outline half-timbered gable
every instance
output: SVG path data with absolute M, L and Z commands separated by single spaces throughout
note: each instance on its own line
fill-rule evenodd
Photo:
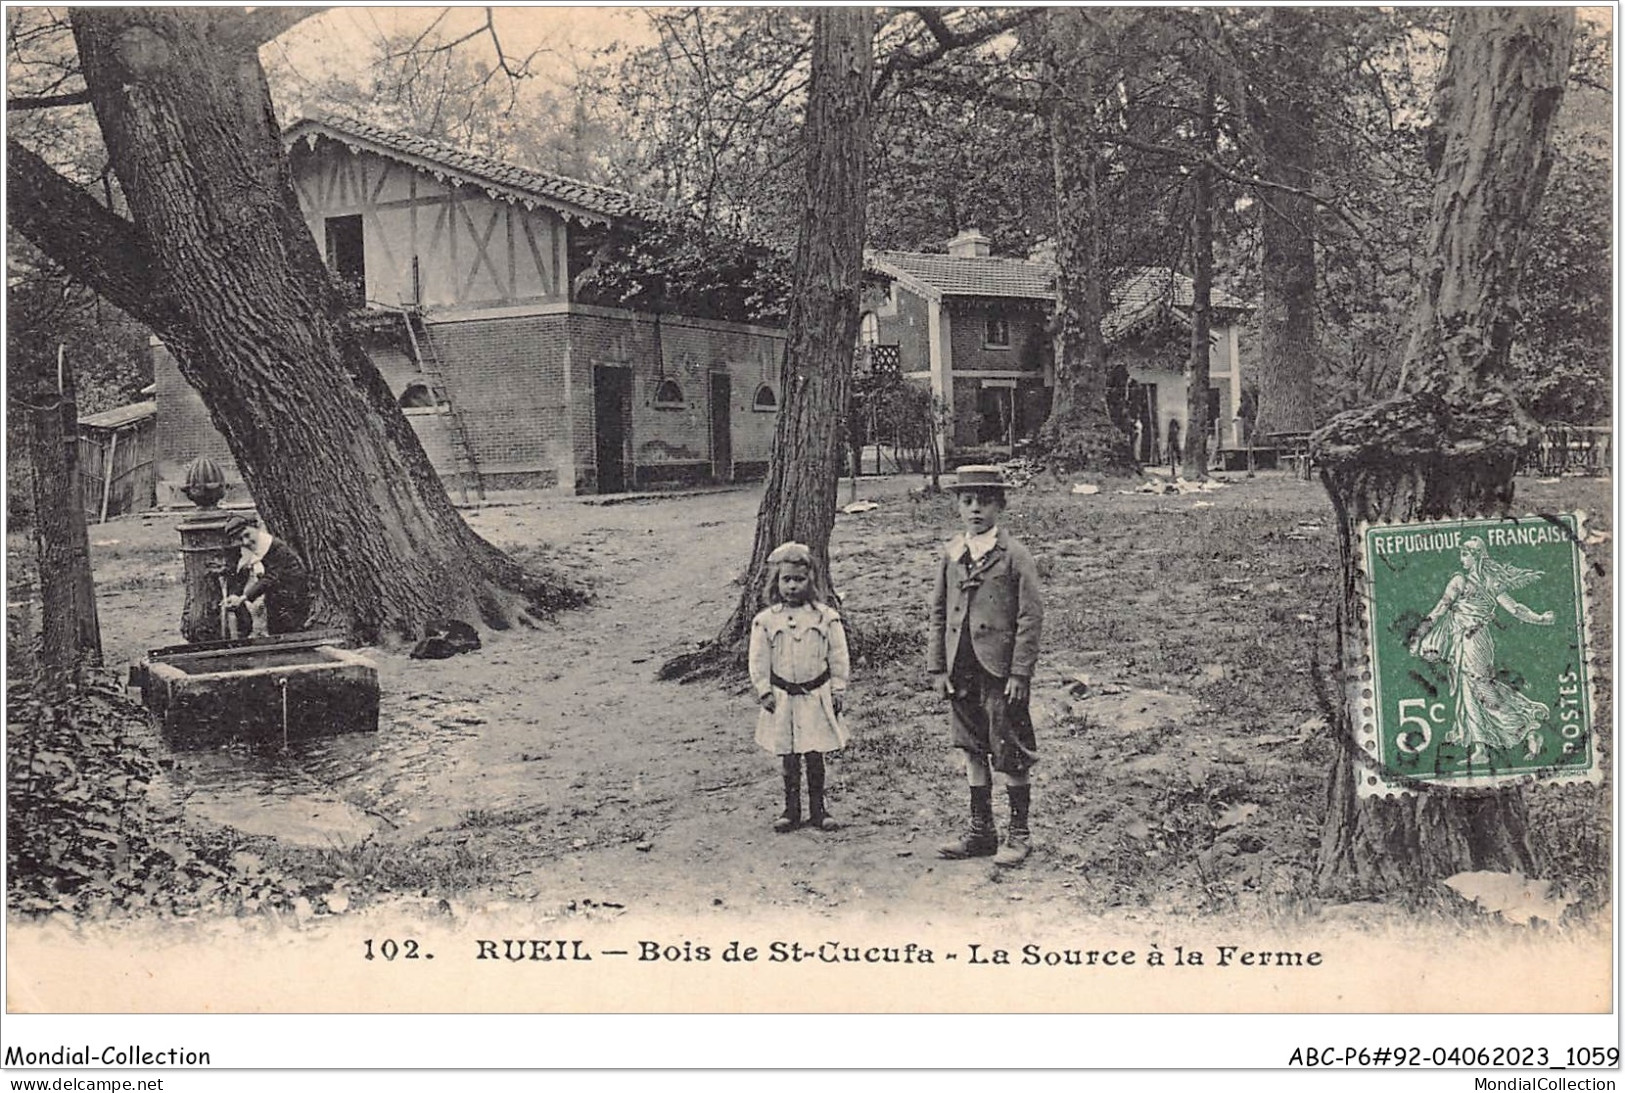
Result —
M 361 299 L 395 306 L 450 307 L 487 307 L 518 303 L 565 302 L 569 297 L 566 227 L 559 214 L 495 198 L 481 190 L 443 180 L 371 152 L 352 150 L 334 141 L 323 141 L 317 149 L 295 150 L 295 182 L 307 223 L 335 271 L 361 289 Z
M 629 194 L 515 166 L 425 138 L 391 132 L 362 122 L 306 119 L 290 127 L 286 138 L 295 187 L 312 234 L 341 278 L 364 284 L 366 300 L 380 305 L 471 308 L 569 301 L 568 259 L 569 226 L 658 219 L 664 210 Z

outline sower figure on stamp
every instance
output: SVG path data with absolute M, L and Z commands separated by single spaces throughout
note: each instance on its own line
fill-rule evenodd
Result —
M 1550 627 L 1554 622 L 1553 611 L 1537 612 L 1512 598 L 1510 594 L 1538 580 L 1544 574 L 1491 559 L 1483 540 L 1475 535 L 1462 544 L 1459 554 L 1463 572 L 1452 576 L 1438 603 L 1424 619 L 1409 643 L 1411 653 L 1431 662 L 1443 661 L 1448 667 L 1454 710 L 1453 726 L 1444 740 L 1465 747 L 1464 763 L 1489 760 L 1488 749 L 1525 745 L 1529 756 L 1538 755 L 1544 742 L 1539 728 L 1550 719 L 1550 707 L 1525 695 L 1500 675 L 1494 634 L 1497 606 L 1522 623 Z
M 969 827 L 962 837 L 940 848 L 942 858 L 960 859 L 993 855 L 996 865 L 1017 866 L 1030 854 L 1030 769 L 1037 759 L 1035 736 L 1029 710 L 1030 683 L 1039 651 L 1042 607 L 1036 564 L 1027 549 L 997 524 L 1007 502 L 1002 469 L 990 466 L 961 466 L 954 490 L 963 531 L 948 541 L 940 558 L 932 598 L 932 624 L 927 664 L 937 691 L 949 699 L 952 745 L 964 752 L 971 802 Z M 999 845 L 992 804 L 993 772 L 1001 774 L 1009 801 L 1010 821 L 1005 845 Z
M 842 749 L 850 737 L 840 717 L 849 676 L 849 655 L 843 624 L 836 610 L 812 598 L 814 561 L 809 547 L 794 542 L 780 545 L 768 556 L 768 606 L 753 619 L 749 648 L 749 673 L 761 707 L 755 737 L 762 749 L 781 757 L 785 799 L 784 811 L 772 824 L 776 832 L 788 832 L 801 825 L 801 765 L 805 760 L 808 796 L 808 826 L 827 832 L 838 826 L 826 811 L 824 752 Z

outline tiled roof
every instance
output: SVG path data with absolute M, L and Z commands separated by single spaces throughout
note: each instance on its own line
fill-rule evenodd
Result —
M 1112 292 L 1110 306 L 1102 324 L 1102 334 L 1108 339 L 1115 339 L 1128 330 L 1135 327 L 1165 305 L 1188 310 L 1194 303 L 1194 282 L 1188 277 L 1165 267 L 1147 267 L 1134 272 Z M 1221 289 L 1213 288 L 1210 295 L 1211 307 L 1239 311 L 1251 310 L 1247 303 Z
M 1189 308 L 1194 303 L 1194 282 L 1188 277 L 1165 267 L 1147 267 L 1136 271 L 1112 293 L 1113 304 L 1118 309 L 1131 310 L 1153 303 L 1169 302 L 1178 307 Z M 1210 293 L 1211 306 L 1239 310 L 1248 310 L 1250 306 L 1244 301 L 1216 287 Z
M 658 221 L 670 218 L 673 211 L 658 203 L 625 192 L 511 164 L 425 137 L 387 130 L 363 121 L 331 115 L 297 120 L 284 132 L 284 143 L 289 147 L 302 140 L 312 147 L 321 136 L 343 143 L 352 150 L 363 149 L 393 159 L 457 184 L 479 186 L 492 196 L 520 202 L 528 207 L 543 206 L 588 221 L 627 220 Z
M 903 279 L 917 282 L 936 296 L 950 295 L 1039 299 L 1053 300 L 1054 267 L 1047 264 L 1019 259 L 988 257 L 958 257 L 942 254 L 889 251 L 879 251 L 871 255 L 871 263 L 882 273 L 901 274 Z
M 157 406 L 155 401 L 143 401 L 94 414 L 81 416 L 78 421 L 80 425 L 103 429 L 113 430 L 133 424 L 156 415 Z
M 879 251 L 869 254 L 869 265 L 876 271 L 895 278 L 933 298 L 960 296 L 1054 300 L 1055 265 L 1048 262 L 998 257 L 965 257 L 913 252 Z M 1134 272 L 1112 292 L 1110 312 L 1104 324 L 1108 336 L 1136 323 L 1151 307 L 1166 303 L 1188 309 L 1194 301 L 1194 285 L 1190 278 L 1164 267 L 1147 267 Z M 1247 311 L 1249 304 L 1222 290 L 1214 289 L 1210 298 L 1213 307 Z

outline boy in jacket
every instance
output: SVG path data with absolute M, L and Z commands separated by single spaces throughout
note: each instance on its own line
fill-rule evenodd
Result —
M 950 700 L 951 744 L 964 752 L 971 802 L 969 827 L 961 837 L 940 847 L 939 855 L 952 860 L 992 856 L 997 866 L 1018 866 L 1030 855 L 1030 769 L 1037 759 L 1036 742 L 1028 705 L 1030 684 L 1038 654 L 1043 608 L 1036 566 L 1030 552 L 997 524 L 1005 506 L 1005 483 L 1001 468 L 990 466 L 961 466 L 954 490 L 963 531 L 948 541 L 940 557 L 932 598 L 932 625 L 927 662 L 935 690 Z M 1005 843 L 1000 847 L 992 806 L 993 772 L 1003 777 L 1011 818 Z

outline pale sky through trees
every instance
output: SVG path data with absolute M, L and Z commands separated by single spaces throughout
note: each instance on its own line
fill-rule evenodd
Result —
M 353 75 L 376 55 L 376 43 L 384 37 L 420 33 L 441 19 L 432 36 L 448 42 L 479 30 L 485 19 L 486 7 L 433 5 L 411 7 L 340 6 L 310 18 L 265 47 L 261 54 L 269 69 L 292 84 L 286 90 L 298 96 L 302 87 L 319 84 L 332 75 Z M 638 7 L 540 6 L 493 8 L 496 33 L 507 56 L 517 62 L 541 50 L 531 66 L 538 90 L 555 90 L 573 83 L 575 64 L 586 59 L 592 50 L 617 40 L 634 47 L 651 43 L 656 39 Z M 493 56 L 490 36 L 482 32 L 462 46 L 487 58 Z

